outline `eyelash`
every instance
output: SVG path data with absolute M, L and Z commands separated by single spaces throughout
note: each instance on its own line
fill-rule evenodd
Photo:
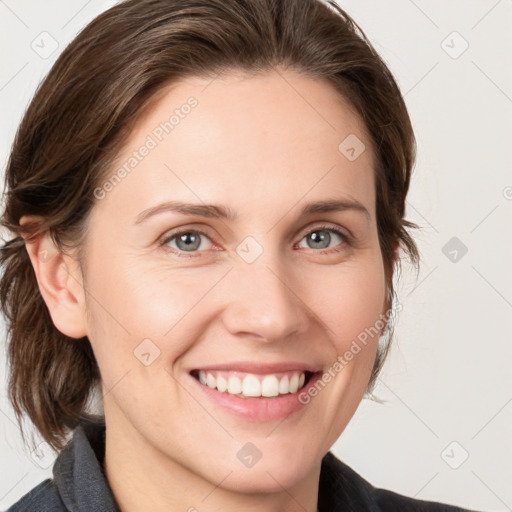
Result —
M 196 251 L 189 254 L 185 251 L 181 251 L 173 248 L 168 247 L 165 245 L 175 238 L 180 236 L 180 235 L 192 233 L 203 235 L 209 239 L 210 237 L 203 231 L 199 229 L 186 229 L 183 230 L 163 235 L 159 241 L 159 245 L 166 251 L 179 256 L 187 258 L 196 257 L 203 251 Z M 341 248 L 335 249 L 326 249 L 315 251 L 321 254 L 341 252 L 346 246 L 350 246 L 352 242 L 351 237 L 339 230 L 328 225 L 320 225 L 308 231 L 302 236 L 301 240 L 312 233 L 319 231 L 328 231 L 337 235 L 342 239 Z

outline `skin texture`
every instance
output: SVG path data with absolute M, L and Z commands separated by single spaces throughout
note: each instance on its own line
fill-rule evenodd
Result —
M 105 464 L 107 477 L 122 510 L 131 512 L 180 510 L 217 511 L 316 511 L 321 460 L 345 428 L 359 404 L 370 377 L 379 338 L 375 336 L 309 404 L 282 421 L 254 422 L 234 416 L 209 401 L 191 379 L 188 371 L 208 365 L 237 361 L 281 362 L 303 361 L 327 370 L 361 333 L 386 313 L 385 276 L 377 233 L 373 160 L 370 141 L 361 120 L 330 84 L 289 70 L 271 71 L 254 76 L 228 71 L 215 79 L 192 77 L 165 88 L 152 108 L 139 120 L 112 173 L 143 145 L 154 129 L 192 96 L 199 102 L 126 177 L 93 206 L 85 248 L 86 277 L 72 256 L 57 254 L 46 237 L 27 244 L 42 293 L 57 329 L 72 337 L 89 336 L 102 376 L 107 431 Z M 166 200 L 224 205 L 239 214 L 236 221 L 164 212 L 135 225 L 135 217 L 142 211 Z M 366 206 L 370 218 L 355 210 L 299 215 L 305 203 L 328 199 L 353 199 Z M 160 246 L 157 239 L 177 228 L 206 232 L 190 258 L 177 238 Z M 307 235 L 324 224 L 354 236 L 349 243 L 334 234 L 320 249 Z M 351 133 L 365 143 L 366 149 L 355 161 L 349 161 L 337 147 Z M 135 357 L 134 350 L 148 337 L 161 353 L 148 367 Z M 250 265 L 235 250 L 250 235 L 264 250 Z M 249 441 L 263 454 L 261 460 L 249 469 L 235 455 Z M 43 245 L 54 253 L 43 262 L 37 256 Z

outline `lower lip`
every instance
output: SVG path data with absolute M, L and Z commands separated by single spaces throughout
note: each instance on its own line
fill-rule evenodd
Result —
M 219 406 L 231 413 L 240 417 L 254 421 L 259 421 L 263 422 L 268 421 L 282 419 L 303 409 L 304 405 L 299 399 L 299 395 L 308 391 L 321 376 L 321 371 L 311 375 L 309 380 L 304 387 L 296 392 L 272 398 L 260 397 L 250 397 L 244 398 L 224 392 L 220 392 L 216 389 L 200 383 L 196 378 L 189 374 L 190 377 L 206 396 Z

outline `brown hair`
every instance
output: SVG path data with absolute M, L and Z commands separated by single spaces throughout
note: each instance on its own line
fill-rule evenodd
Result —
M 405 228 L 418 226 L 404 219 L 406 198 L 415 156 L 415 139 L 406 107 L 392 74 L 356 23 L 335 3 L 312 0 L 128 0 L 113 7 L 90 22 L 64 50 L 38 88 L 17 131 L 6 170 L 5 210 L 0 223 L 14 234 L 12 239 L 4 242 L 0 255 L 4 271 L 0 283 L 0 302 L 8 327 L 9 397 L 19 422 L 24 411 L 51 447 L 60 450 L 69 433 L 85 415 L 91 391 L 100 381 L 100 374 L 88 337 L 77 341 L 61 333 L 53 323 L 40 292 L 22 235 L 32 238 L 46 231 L 61 249 L 82 247 L 89 213 L 95 202 L 94 189 L 100 184 L 135 122 L 164 86 L 188 75 L 214 76 L 222 70 L 237 69 L 253 73 L 287 66 L 316 79 L 328 80 L 351 103 L 366 125 L 375 153 L 376 208 L 379 240 L 386 272 L 388 299 L 393 300 L 394 244 L 401 244 L 416 265 L 419 261 L 418 249 Z M 389 343 L 379 349 L 367 391 L 371 391 L 389 349 Z M 39 215 L 40 221 L 21 228 L 19 221 L 23 215 Z M 386 327 L 391 334 L 393 321 Z

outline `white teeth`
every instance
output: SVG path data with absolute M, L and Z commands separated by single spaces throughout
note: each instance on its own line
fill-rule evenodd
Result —
M 289 391 L 289 381 L 288 376 L 284 376 L 281 380 L 279 384 L 279 393 L 282 394 L 287 394 Z
M 242 393 L 244 396 L 255 397 L 261 396 L 261 385 L 259 380 L 256 376 L 252 375 L 248 375 L 243 379 L 242 389 Z
M 228 383 L 227 380 L 220 375 L 219 375 L 216 380 L 217 382 L 217 388 L 220 392 L 224 392 L 226 391 L 228 387 Z
M 242 385 L 241 381 L 238 377 L 234 376 L 230 376 L 228 380 L 228 387 L 227 389 L 228 393 L 233 394 L 240 394 L 242 391 Z
M 294 393 L 298 390 L 299 376 L 296 374 L 294 374 L 291 379 L 289 385 L 289 391 L 290 393 Z
M 274 397 L 290 393 L 294 393 L 304 386 L 305 380 L 305 373 L 303 372 L 285 375 L 280 379 L 275 375 L 271 374 L 265 376 L 262 380 L 253 374 L 247 374 L 242 379 L 235 375 L 230 375 L 226 377 L 217 372 L 207 372 L 200 370 L 198 376 L 201 383 L 211 388 L 215 388 L 219 391 L 235 395 L 240 395 L 248 397 Z
M 209 373 L 207 373 L 206 378 L 206 384 L 211 388 L 216 388 L 217 384 L 216 378 L 211 374 Z
M 267 375 L 263 380 L 261 384 L 261 395 L 267 397 L 278 396 L 279 392 L 279 382 L 276 376 L 272 375 Z

